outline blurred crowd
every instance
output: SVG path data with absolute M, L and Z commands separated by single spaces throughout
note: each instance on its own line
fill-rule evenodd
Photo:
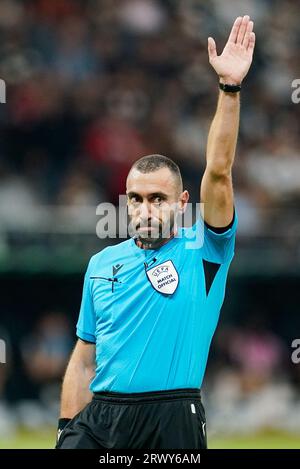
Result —
M 42 427 L 53 426 L 58 417 L 61 386 L 62 378 L 73 347 L 74 338 L 68 317 L 60 311 L 48 311 L 42 314 L 32 325 L 32 329 L 18 338 L 17 330 L 12 336 L 1 327 L 0 332 L 1 336 L 6 343 L 6 363 L 0 366 L 0 441 L 13 435 L 20 426 L 30 429 L 35 429 Z
M 133 161 L 145 154 L 162 153 L 176 160 L 182 169 L 185 185 L 191 190 L 193 201 L 197 202 L 199 181 L 204 169 L 207 132 L 216 104 L 218 90 L 217 79 L 207 60 L 207 36 L 215 37 L 220 52 L 226 41 L 233 19 L 239 14 L 249 14 L 254 18 L 257 42 L 253 66 L 243 86 L 241 125 L 234 180 L 241 236 L 282 233 L 288 223 L 291 238 L 300 230 L 295 216 L 300 196 L 300 161 L 298 154 L 300 139 L 300 106 L 292 102 L 292 81 L 298 77 L 298 50 L 300 43 L 297 0 L 242 0 L 238 2 L 215 0 L 69 0 L 2 0 L 0 7 L 0 76 L 7 84 L 7 103 L 0 106 L 0 217 L 8 227 L 23 226 L 38 219 L 39 206 L 94 207 L 103 200 L 117 203 L 119 194 L 123 194 L 126 175 Z
M 233 325 L 224 327 L 217 333 L 214 344 L 212 360 L 209 365 L 204 390 L 204 396 L 212 432 L 223 434 L 249 434 L 262 430 L 274 430 L 300 433 L 300 366 L 293 363 L 291 359 L 292 348 L 283 338 L 272 330 L 262 310 L 253 310 L 250 317 L 243 320 L 241 326 Z

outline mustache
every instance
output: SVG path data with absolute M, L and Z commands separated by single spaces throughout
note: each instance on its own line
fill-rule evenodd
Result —
M 135 229 L 144 228 L 158 228 L 162 225 L 161 224 L 160 222 L 150 221 L 152 222 L 147 221 L 149 222 L 140 222 L 135 225 Z

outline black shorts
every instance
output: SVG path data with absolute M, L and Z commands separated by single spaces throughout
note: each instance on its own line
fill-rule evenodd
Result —
M 58 443 L 56 447 L 60 449 L 118 449 L 203 449 L 207 447 L 205 414 L 200 395 L 200 389 L 177 389 L 175 390 L 135 393 L 126 393 L 106 392 L 96 393 L 90 403 L 68 423 L 62 432 Z

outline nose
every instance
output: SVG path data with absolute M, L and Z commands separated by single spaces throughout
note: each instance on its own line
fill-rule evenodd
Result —
M 144 202 L 140 204 L 139 211 L 140 218 L 143 220 L 148 220 L 149 217 L 150 219 L 151 214 L 151 210 L 150 205 L 146 202 Z

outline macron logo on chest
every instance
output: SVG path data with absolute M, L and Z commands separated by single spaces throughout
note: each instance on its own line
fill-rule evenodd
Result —
M 168 295 L 172 295 L 176 291 L 179 281 L 178 274 L 174 265 L 172 261 L 168 259 L 168 261 L 162 263 L 146 271 L 148 279 L 156 291 L 160 292 L 160 293 Z

